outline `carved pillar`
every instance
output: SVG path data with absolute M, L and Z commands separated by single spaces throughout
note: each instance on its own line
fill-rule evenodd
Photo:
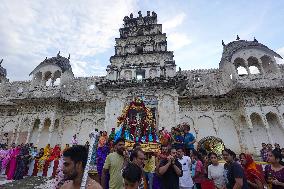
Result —
M 278 107 L 276 108 L 278 112 L 277 115 L 279 122 L 280 126 L 281 124 L 282 129 L 284 129 L 284 120 L 280 112 Z
M 62 145 L 64 143 L 62 143 L 62 139 L 64 128 L 63 129 L 64 121 L 64 117 L 62 117 L 59 119 L 58 132 L 59 133 L 58 136 L 59 136 L 58 139 L 58 143 Z M 62 147 L 64 146 L 60 146 Z
M 17 130 L 15 140 L 15 144 L 19 143 L 18 142 L 18 140 L 21 128 L 21 124 L 23 119 L 21 118 L 19 118 L 18 122 L 18 126 L 16 130 Z
M 247 122 L 250 134 L 250 136 L 252 139 L 253 144 L 255 152 L 255 154 L 259 155 L 259 150 L 256 144 L 255 135 L 253 135 L 253 128 L 251 120 L 248 114 L 246 114 L 246 115 L 245 119 L 246 117 L 246 122 Z
M 246 66 L 245 68 L 249 76 L 250 75 L 251 75 L 249 68 Z
M 30 141 L 31 133 L 33 129 L 35 119 L 31 119 L 29 123 L 28 134 L 26 139 L 26 143 L 29 143 Z
M 52 136 L 54 130 L 55 120 L 54 118 L 51 118 L 51 122 L 49 128 L 49 133 L 48 140 L 47 144 L 51 144 L 50 143 Z
M 40 120 L 39 129 L 38 130 L 38 134 L 36 142 L 35 146 L 36 145 L 37 147 L 40 139 L 41 133 L 43 129 L 45 121 L 44 117 L 43 119 Z
M 270 127 L 268 123 L 265 115 L 263 113 L 261 116 L 265 127 L 268 138 L 270 143 L 273 144 L 274 144 L 271 134 L 270 129 Z
M 257 57 L 258 61 L 259 65 L 258 63 L 259 67 L 257 68 L 259 68 L 260 74 L 264 74 L 264 70 L 261 59 L 259 57 L 258 59 Z

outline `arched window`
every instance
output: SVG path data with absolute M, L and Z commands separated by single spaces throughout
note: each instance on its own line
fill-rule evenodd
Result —
M 237 71 L 238 75 L 243 76 L 243 75 L 247 75 L 248 74 L 246 68 L 242 66 L 238 66 L 240 67 L 237 67 Z
M 58 69 L 54 74 L 53 81 L 53 85 L 56 86 L 60 85 L 61 75 L 61 73 Z
M 249 69 L 251 74 L 260 74 L 260 72 L 258 68 L 259 67 L 254 66 L 250 66 Z
M 260 58 L 262 62 L 263 69 L 265 73 L 272 73 L 277 71 L 277 68 L 275 64 L 271 58 L 272 57 L 270 57 L 266 55 Z
M 258 59 L 254 57 L 250 57 L 247 59 L 249 68 L 251 74 L 259 74 L 260 72 L 260 65 Z
M 241 76 L 246 75 L 248 74 L 246 68 L 245 60 L 242 58 L 238 58 L 240 57 L 236 58 L 234 61 L 234 64 L 238 74 L 239 75 Z
M 48 72 L 46 72 L 44 76 L 45 86 L 51 86 L 52 84 L 52 80 L 51 76 L 52 78 L 52 74 L 49 70 Z

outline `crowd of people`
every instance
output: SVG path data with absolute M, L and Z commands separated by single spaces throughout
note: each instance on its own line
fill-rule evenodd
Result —
M 264 169 L 261 165 L 255 162 L 252 155 L 243 153 L 238 156 L 231 150 L 226 148 L 222 151 L 222 154 L 217 154 L 196 146 L 196 140 L 194 136 L 190 131 L 190 126 L 178 126 L 167 132 L 163 127 L 159 132 L 159 136 L 161 147 L 160 152 L 145 152 L 139 143 L 135 144 L 132 150 L 128 150 L 125 145 L 125 138 L 119 138 L 114 141 L 115 130 L 113 129 L 109 136 L 106 131 L 98 133 L 98 145 L 93 152 L 92 159 L 97 166 L 98 176 L 96 181 L 89 179 L 86 188 L 121 189 L 125 188 L 130 189 L 206 189 L 214 188 L 221 189 L 227 189 L 266 188 L 277 189 L 284 188 L 284 169 L 283 156 L 284 151 L 279 144 L 272 145 L 263 143 L 260 153 L 263 161 L 268 162 Z M 56 184 L 55 188 L 80 188 L 84 171 L 87 161 L 88 156 L 89 142 L 84 145 L 78 145 L 77 137 L 74 135 L 71 142 L 71 148 L 67 143 L 63 151 L 58 144 L 52 148 L 49 144 L 44 148 L 38 149 L 32 143 L 17 145 L 13 144 L 8 148 L 8 140 L 4 136 L 1 141 L 0 152 L 1 174 L 6 176 L 8 180 L 12 179 L 16 180 L 21 179 L 31 171 L 31 162 L 34 162 L 31 175 L 36 176 L 37 171 L 44 170 L 50 167 L 51 162 L 55 160 L 60 160 L 59 163 L 53 165 L 56 170 L 52 176 L 56 178 L 61 170 L 63 177 L 61 181 Z

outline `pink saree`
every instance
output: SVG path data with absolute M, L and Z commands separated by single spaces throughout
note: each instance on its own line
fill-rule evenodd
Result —
M 17 148 L 12 149 L 10 163 L 9 161 L 9 165 L 7 173 L 7 180 L 12 180 L 14 176 L 16 169 L 17 161 L 17 157 L 20 152 L 20 148 L 19 147 L 15 147 Z

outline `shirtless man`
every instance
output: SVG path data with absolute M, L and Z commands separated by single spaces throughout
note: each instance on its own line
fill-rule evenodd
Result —
M 80 189 L 83 176 L 85 167 L 87 162 L 88 154 L 88 152 L 85 146 L 80 145 L 76 145 L 67 149 L 63 154 L 63 158 L 64 162 L 63 165 L 63 169 L 64 179 L 67 181 L 62 185 L 61 189 Z M 102 187 L 95 181 L 89 178 L 87 182 L 86 189 L 102 189 Z

